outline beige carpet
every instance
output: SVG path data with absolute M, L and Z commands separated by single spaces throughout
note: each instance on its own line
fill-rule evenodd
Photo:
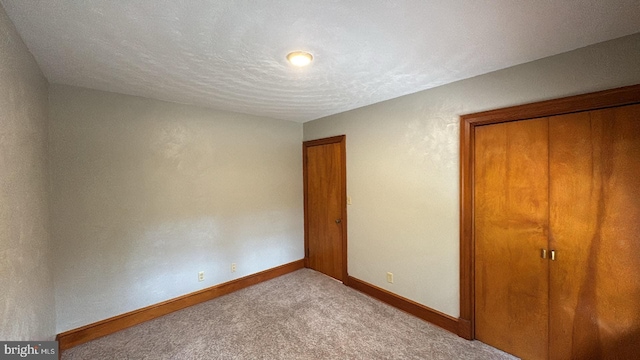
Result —
M 315 271 L 304 269 L 165 316 L 67 350 L 61 355 L 64 360 L 93 359 L 341 359 L 515 359 L 509 355 L 477 341 L 467 341 L 455 335 L 369 297 Z

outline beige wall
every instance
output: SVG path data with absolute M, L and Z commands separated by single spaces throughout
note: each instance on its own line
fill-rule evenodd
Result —
M 301 155 L 302 124 L 205 109 L 130 96 L 59 85 L 50 85 L 50 121 L 52 201 L 52 232 L 56 245 L 56 301 L 58 321 L 57 331 L 61 332 L 303 258 L 303 216 Z M 205 271 L 205 281 L 197 282 L 198 271 Z M 237 263 L 237 273 L 230 272 L 231 263 Z
M 640 83 L 640 33 L 303 124 L 267 119 L 61 85 L 51 85 L 47 100 L 48 83 L 0 6 L 0 290 L 0 340 L 50 339 L 60 332 L 302 258 L 303 254 L 301 140 L 324 137 L 346 133 L 348 192 L 354 202 L 349 207 L 349 274 L 453 316 L 458 316 L 458 200 L 459 115 L 489 109 Z M 385 282 L 387 271 L 394 272 L 394 285 Z M 205 281 L 197 282 L 197 271 L 205 271 Z M 230 263 L 237 263 L 237 273 L 230 273 Z
M 347 135 L 347 192 L 352 197 L 353 205 L 348 206 L 348 269 L 350 275 L 391 291 L 452 316 L 459 316 L 459 116 L 468 113 L 640 83 L 640 34 L 626 37 L 469 79 L 310 122 L 304 123 L 304 139 L 309 140 L 341 134 Z M 394 284 L 386 283 L 386 272 L 394 272 Z
M 53 258 L 49 235 L 47 155 L 47 82 L 34 59 L 27 49 L 0 5 L 0 340 L 51 340 L 55 335 L 54 291 L 52 265 Z

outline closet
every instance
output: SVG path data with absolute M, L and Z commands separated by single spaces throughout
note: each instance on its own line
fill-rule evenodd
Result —
M 640 354 L 640 104 L 631 103 L 533 118 L 483 123 L 472 126 L 473 140 L 469 145 L 472 155 L 469 170 L 472 174 L 472 227 L 471 266 L 472 322 L 472 337 L 524 359 L 637 359 Z

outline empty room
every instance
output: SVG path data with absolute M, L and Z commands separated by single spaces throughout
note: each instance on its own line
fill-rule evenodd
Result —
M 640 353 L 640 4 L 637 0 L 513 1 L 427 1 L 41 0 L 0 0 L 0 359 L 637 359 Z

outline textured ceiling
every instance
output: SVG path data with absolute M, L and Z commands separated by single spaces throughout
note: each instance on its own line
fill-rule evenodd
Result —
M 74 85 L 287 120 L 303 122 L 574 49 L 640 31 L 640 2 L 636 0 L 433 0 L 429 1 L 315 0 L 245 1 L 240 0 L 180 1 L 136 0 L 0 0 L 50 82 Z M 307 50 L 315 56 L 309 68 L 295 68 L 287 63 L 285 57 L 291 50 Z

